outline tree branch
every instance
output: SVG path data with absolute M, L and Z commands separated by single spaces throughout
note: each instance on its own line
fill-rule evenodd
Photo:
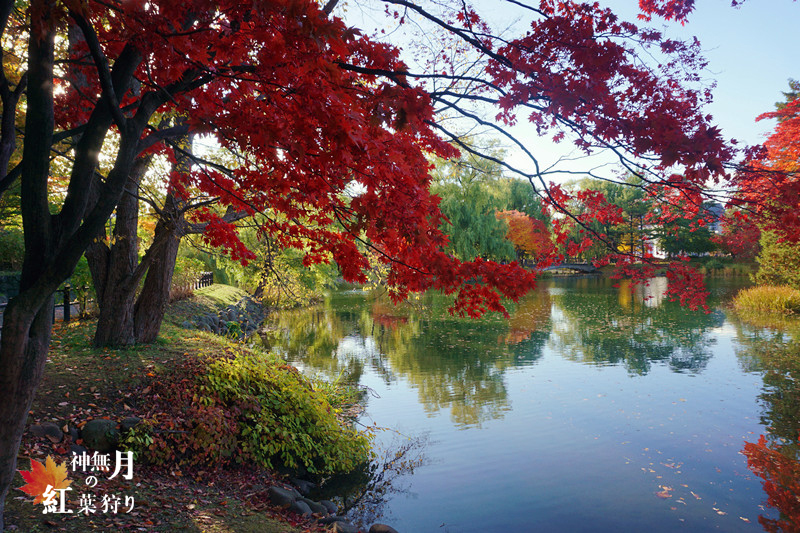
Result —
M 126 119 L 120 108 L 120 104 L 119 99 L 112 82 L 111 71 L 106 57 L 102 49 L 101 45 L 93 28 L 87 19 L 70 9 L 70 15 L 81 30 L 83 34 L 95 64 L 102 89 L 114 121 L 118 128 L 121 130 L 125 127 Z
M 325 14 L 330 15 L 337 4 L 338 4 L 339 0 L 328 0 L 328 1 L 322 10 Z

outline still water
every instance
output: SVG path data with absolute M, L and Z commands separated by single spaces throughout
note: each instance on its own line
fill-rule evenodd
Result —
M 758 519 L 779 519 L 779 513 L 766 505 L 768 495 L 741 451 L 765 433 L 773 447 L 796 440 L 800 397 L 792 374 L 799 365 L 774 354 L 787 353 L 795 323 L 753 325 L 724 308 L 738 287 L 728 281 L 712 284 L 711 313 L 691 312 L 661 298 L 667 280 L 655 278 L 646 288 L 615 287 L 605 278 L 571 278 L 544 281 L 511 311 L 511 319 L 468 320 L 450 317 L 441 298 L 427 298 L 397 308 L 382 298 L 359 291 L 333 293 L 318 307 L 272 315 L 268 324 L 267 343 L 307 374 L 350 381 L 368 389 L 368 403 L 359 423 L 376 429 L 376 444 L 387 467 L 351 511 L 353 519 L 387 522 L 401 532 L 582 532 L 763 531 Z M 769 367 L 786 363 L 795 369 Z

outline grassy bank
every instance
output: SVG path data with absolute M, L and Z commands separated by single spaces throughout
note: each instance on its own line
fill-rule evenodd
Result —
M 169 307 L 164 320 L 175 325 L 179 325 L 186 321 L 190 321 L 193 317 L 209 313 L 216 313 L 232 305 L 249 296 L 245 291 L 231 286 L 219 284 L 214 284 L 207 287 L 196 289 L 191 297 L 173 302 Z
M 96 487 L 88 488 L 83 473 L 69 470 L 74 490 L 68 494 L 68 508 L 78 511 L 80 494 L 93 493 L 99 508 L 95 514 L 42 514 L 42 506 L 17 489 L 26 483 L 18 474 L 6 501 L 6 524 L 22 532 L 55 531 L 104 531 L 126 529 L 142 531 L 237 532 L 294 532 L 322 530 L 313 520 L 304 520 L 268 505 L 267 489 L 282 478 L 265 465 L 301 466 L 324 471 L 350 465 L 347 453 L 330 459 L 338 465 L 326 466 L 324 454 L 336 449 L 337 438 L 353 442 L 346 424 L 335 426 L 337 409 L 327 401 L 341 391 L 325 392 L 282 363 L 217 336 L 176 326 L 189 316 L 226 307 L 243 296 L 230 287 L 212 286 L 172 306 L 157 342 L 129 349 L 91 349 L 94 321 L 57 324 L 43 380 L 28 419 L 28 425 L 53 422 L 60 427 L 80 426 L 92 419 L 107 418 L 117 422 L 133 415 L 145 420 L 127 437 L 125 446 L 138 451 L 132 482 L 100 476 Z M 70 458 L 71 437 L 55 443 L 26 431 L 19 455 L 19 470 L 30 470 L 29 458 L 43 462 L 48 455 L 60 463 Z M 99 502 L 104 494 L 133 496 L 136 507 L 129 513 L 100 513 Z M 281 440 L 262 432 L 248 439 L 246 417 L 258 421 L 249 431 L 272 431 L 295 424 L 297 431 Z M 319 433 L 311 439 L 297 436 L 310 419 L 314 428 L 322 428 L 332 441 Z M 275 409 L 263 408 L 253 400 L 277 402 Z M 220 420 L 228 422 L 226 426 L 213 425 Z M 284 407 L 278 418 L 270 417 Z
M 690 261 L 690 265 L 696 268 L 703 274 L 708 277 L 749 277 L 755 273 L 757 269 L 757 264 L 752 262 L 746 263 L 736 262 L 732 259 L 728 258 L 707 257 L 701 258 L 694 258 Z
M 784 314 L 800 314 L 800 291 L 787 286 L 767 286 L 763 285 L 745 289 L 739 292 L 734 300 L 734 307 L 739 311 Z
M 710 257 L 697 257 L 690 260 L 687 264 L 696 269 L 702 274 L 707 277 L 749 277 L 755 273 L 757 269 L 757 264 L 750 262 L 743 263 L 737 262 L 730 258 Z M 655 274 L 660 276 L 665 275 L 668 264 L 668 260 L 660 260 L 655 263 L 658 268 Z M 613 275 L 616 269 L 616 265 L 605 265 L 599 269 L 601 273 L 608 276 Z M 628 267 L 635 270 L 643 267 L 642 264 L 635 264 Z

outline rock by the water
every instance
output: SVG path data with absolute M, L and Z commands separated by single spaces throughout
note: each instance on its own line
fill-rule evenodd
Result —
M 359 533 L 359 528 L 347 522 L 338 521 L 333 523 L 333 525 L 330 530 L 331 532 L 338 533 Z
M 317 521 L 322 525 L 331 524 L 337 522 L 345 522 L 348 520 L 344 517 L 340 516 L 328 516 L 321 518 Z
M 292 505 L 296 499 L 296 495 L 292 492 L 283 488 L 277 486 L 273 486 L 269 488 L 268 492 L 270 500 L 273 504 L 279 507 L 288 507 Z
M 291 483 L 294 485 L 301 494 L 305 495 L 309 493 L 311 489 L 317 486 L 313 482 L 295 478 L 290 478 Z
M 299 500 L 304 502 L 308 505 L 312 512 L 318 514 L 325 515 L 329 514 L 327 508 L 322 504 L 310 499 L 302 496 Z
M 374 524 L 369 528 L 369 533 L 399 533 L 395 529 L 390 526 L 383 524 Z
M 327 510 L 329 514 L 336 514 L 338 511 L 338 506 L 334 503 L 329 500 L 320 500 L 320 504 L 326 507 Z
M 120 434 L 115 421 L 104 419 L 94 419 L 85 424 L 82 430 L 83 443 L 89 448 L 104 453 L 112 451 L 118 443 Z
M 311 509 L 307 503 L 301 500 L 296 500 L 290 505 L 289 509 L 294 512 L 295 512 L 304 516 L 313 514 Z

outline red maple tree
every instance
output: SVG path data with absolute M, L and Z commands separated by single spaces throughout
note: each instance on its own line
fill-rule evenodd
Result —
M 752 260 L 757 256 L 760 249 L 759 240 L 761 231 L 748 215 L 740 211 L 733 211 L 726 214 L 721 222 L 720 233 L 712 235 L 712 241 L 718 245 L 723 252 L 729 253 L 732 257 L 742 260 Z
M 516 299 L 532 286 L 534 276 L 518 267 L 479 260 L 462 263 L 444 253 L 437 199 L 429 194 L 428 153 L 448 158 L 456 153 L 446 141 L 461 138 L 434 114 L 435 106 L 488 127 L 520 145 L 505 129 L 522 115 L 542 133 L 570 139 L 583 151 L 610 150 L 626 168 L 639 172 L 680 200 L 694 201 L 708 180 L 719 175 L 731 154 L 717 130 L 699 110 L 708 93 L 690 87 L 704 63 L 697 44 L 667 40 L 658 32 L 623 21 L 597 4 L 547 0 L 524 12 L 532 18 L 529 32 L 517 39 L 492 36 L 478 14 L 464 2 L 453 1 L 445 13 L 434 13 L 412 0 L 383 0 L 402 20 L 413 15 L 446 32 L 477 56 L 478 77 L 458 72 L 454 60 L 438 71 L 412 72 L 397 47 L 369 38 L 331 14 L 336 1 L 276 0 L 270 2 L 139 0 L 115 1 L 31 0 L 27 15 L 16 11 L 14 2 L 4 2 L 0 11 L 3 34 L 28 34 L 26 74 L 13 80 L 0 68 L 3 126 L 0 132 L 0 169 L 7 169 L 17 142 L 14 127 L 21 93 L 27 100 L 21 162 L 0 178 L 0 191 L 19 178 L 26 249 L 20 293 L 6 308 L 0 345 L 0 518 L 27 414 L 42 373 L 49 343 L 54 290 L 66 279 L 119 204 L 134 165 L 149 153 L 172 157 L 186 134 L 211 136 L 237 163 L 226 167 L 192 156 L 192 167 L 172 173 L 168 186 L 177 199 L 192 189 L 210 195 L 221 209 L 199 210 L 208 243 L 227 247 L 232 257 L 246 261 L 251 255 L 222 211 L 260 213 L 268 220 L 261 229 L 281 245 L 303 249 L 306 263 L 335 260 L 348 281 L 365 281 L 367 248 L 389 267 L 387 279 L 397 299 L 430 288 L 456 295 L 453 312 L 475 316 L 487 311 L 504 312 L 501 297 Z M 547 182 L 548 174 L 531 154 L 534 172 L 520 172 L 536 183 L 560 223 L 586 223 L 573 214 L 574 202 L 591 202 L 593 216 L 615 216 L 599 197 L 574 198 Z M 67 158 L 66 192 L 57 213 L 50 214 L 47 185 L 54 175 L 50 148 Z M 695 275 L 677 268 L 670 290 L 694 306 L 703 295 Z M 481 117 L 462 102 L 494 106 L 497 122 Z M 653 51 L 666 58 L 657 69 L 641 60 Z M 112 162 L 107 172 L 100 172 L 99 156 L 104 150 Z M 684 169 L 679 176 L 668 171 L 678 165 Z
M 736 174 L 733 181 L 739 192 L 732 203 L 743 210 L 762 230 L 774 231 L 782 240 L 794 243 L 800 242 L 800 97 L 793 93 L 789 101 L 782 105 L 775 111 L 762 114 L 759 119 L 774 119 L 778 121 L 774 130 L 763 145 L 751 150 L 749 159 Z

